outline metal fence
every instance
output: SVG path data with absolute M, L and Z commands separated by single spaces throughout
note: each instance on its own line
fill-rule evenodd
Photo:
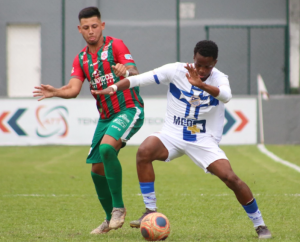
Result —
M 68 83 L 74 58 L 86 44 L 76 27 L 78 23 L 77 15 L 82 8 L 89 6 L 96 6 L 100 8 L 102 20 L 106 22 L 106 28 L 102 34 L 122 39 L 132 54 L 140 72 L 148 71 L 168 63 L 179 61 L 193 63 L 193 50 L 196 43 L 201 40 L 208 38 L 215 41 L 219 47 L 219 60 L 216 67 L 221 71 L 229 75 L 233 94 L 238 95 L 257 94 L 256 85 L 256 75 L 261 73 L 270 94 L 289 94 L 288 33 L 288 0 L 255 0 L 251 1 L 241 0 L 214 0 L 210 1 L 198 0 L 126 0 L 126 4 L 121 0 L 50 0 L 0 0 L 0 42 L 4 44 L 0 46 L 1 56 L 7 56 L 7 26 L 23 24 L 40 24 L 41 54 L 41 66 L 40 71 L 41 83 L 50 84 L 57 87 Z M 0 58 L 0 96 L 7 96 L 7 89 L 9 78 L 7 62 L 6 58 Z M 163 85 L 152 85 L 141 88 L 142 96 L 165 96 L 167 87 Z M 90 96 L 89 84 L 85 83 L 79 96 Z M 32 77 L 23 73 L 23 83 L 27 82 Z
M 212 25 L 210 26 L 205 26 L 206 34 L 206 38 L 216 41 L 220 48 L 218 68 L 226 70 L 226 73 L 230 73 L 229 77 L 233 94 L 257 94 L 257 75 L 260 74 L 263 78 L 270 94 L 289 94 L 289 72 L 287 36 L 287 25 Z

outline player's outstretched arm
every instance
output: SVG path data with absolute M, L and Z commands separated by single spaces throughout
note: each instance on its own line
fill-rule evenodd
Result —
M 115 84 L 110 86 L 103 90 L 93 90 L 90 92 L 94 95 L 110 95 L 114 94 L 117 90 L 120 91 L 138 86 L 141 86 L 148 85 L 156 83 L 155 76 L 153 71 L 149 71 L 135 76 L 131 76 L 120 81 Z M 163 81 L 164 79 L 165 78 L 161 77 L 160 81 Z
M 113 95 L 117 90 L 121 91 L 122 90 L 128 89 L 130 87 L 130 83 L 128 79 L 126 78 L 122 80 L 113 85 L 106 88 L 107 89 L 99 90 L 91 90 L 91 93 L 94 95 Z
M 82 81 L 76 78 L 72 78 L 67 85 L 60 88 L 56 88 L 50 85 L 47 85 L 41 84 L 41 86 L 36 86 L 34 92 L 33 90 L 34 95 L 32 96 L 37 97 L 41 97 L 37 100 L 40 101 L 46 98 L 57 97 L 68 99 L 69 98 L 75 98 L 80 92 L 82 85 Z

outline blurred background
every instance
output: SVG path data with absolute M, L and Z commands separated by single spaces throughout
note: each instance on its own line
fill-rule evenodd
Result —
M 129 48 L 136 62 L 140 72 L 147 71 L 164 64 L 178 61 L 185 62 L 193 62 L 193 49 L 198 40 L 211 39 L 219 45 L 219 60 L 217 68 L 229 75 L 233 93 L 239 95 L 253 95 L 257 94 L 256 78 L 258 73 L 262 75 L 270 94 L 287 94 L 299 92 L 299 0 L 213 0 L 209 1 L 199 0 L 150 0 L 113 0 L 0 0 L 0 56 L 0 97 L 22 97 L 31 96 L 32 86 L 42 83 L 47 83 L 57 87 L 66 84 L 69 80 L 73 59 L 86 44 L 77 29 L 78 21 L 78 14 L 81 9 L 88 6 L 99 6 L 103 21 L 107 23 L 104 34 L 122 39 Z M 164 95 L 167 87 L 150 86 L 142 89 L 143 96 Z M 80 96 L 89 96 L 89 86 L 85 84 Z
M 177 62 L 193 62 L 193 50 L 196 43 L 204 39 L 210 39 L 216 42 L 219 47 L 219 57 L 216 67 L 228 75 L 234 97 L 257 97 L 257 75 L 261 74 L 271 98 L 269 102 L 263 100 L 266 142 L 275 143 L 300 143 L 299 47 L 300 17 L 300 0 L 294 0 L 185 0 L 112 0 L 0 0 L 0 96 L 2 109 L 0 115 L 0 135 L 11 127 L 16 130 L 17 118 L 21 117 L 22 111 L 8 111 L 4 108 L 6 99 L 27 98 L 32 97 L 33 87 L 42 83 L 59 87 L 68 83 L 74 57 L 87 45 L 77 29 L 79 12 L 83 7 L 96 6 L 100 9 L 102 20 L 107 24 L 103 34 L 124 40 L 130 51 L 141 73 L 168 63 Z M 141 88 L 141 93 L 144 98 L 164 98 L 168 87 L 160 85 L 152 85 Z M 89 85 L 85 83 L 79 97 L 92 99 L 89 89 Z

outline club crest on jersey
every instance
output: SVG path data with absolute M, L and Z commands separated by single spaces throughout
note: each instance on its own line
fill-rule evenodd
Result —
M 199 100 L 201 100 L 199 96 L 197 96 L 193 95 L 189 101 L 189 104 L 190 102 L 191 106 L 196 107 L 200 105 L 201 103 L 201 101 Z
M 108 51 L 103 51 L 101 54 L 101 60 L 103 60 L 107 59 L 108 55 Z

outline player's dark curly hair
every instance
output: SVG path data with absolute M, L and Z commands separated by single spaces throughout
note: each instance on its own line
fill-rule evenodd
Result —
M 80 11 L 78 16 L 79 20 L 79 21 L 83 18 L 88 18 L 96 16 L 97 16 L 100 20 L 101 16 L 99 9 L 96 7 L 87 7 L 85 8 Z
M 210 40 L 202 40 L 197 43 L 194 49 L 194 54 L 195 56 L 197 52 L 198 53 L 203 56 L 206 57 L 213 57 L 214 60 L 216 60 L 218 56 L 218 47 L 215 42 L 214 42 Z

